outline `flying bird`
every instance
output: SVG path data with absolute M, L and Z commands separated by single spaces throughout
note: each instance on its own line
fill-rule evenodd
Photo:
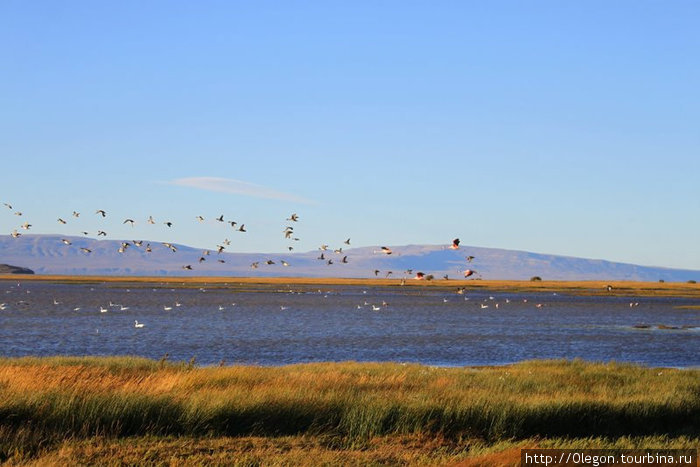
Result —
M 92 251 L 93 250 L 83 247 L 81 247 L 80 250 L 87 254 L 91 253 Z
M 32 226 L 32 224 L 30 224 L 27 222 L 26 222 L 20 227 L 25 230 L 29 230 Z
M 108 234 L 104 231 L 100 230 L 97 232 L 97 236 L 105 236 Z
M 343 263 L 348 263 L 348 259 L 347 259 L 348 257 L 346 256 L 345 255 L 341 261 Z
M 104 218 L 105 216 L 106 218 L 106 212 L 103 210 L 98 210 L 94 213 L 99 214 Z
M 223 214 L 221 215 L 219 215 L 221 216 L 215 219 L 220 222 L 224 222 L 224 218 Z
M 58 218 L 57 221 L 61 224 L 66 224 L 66 221 L 64 219 L 60 218 Z
M 147 220 L 148 223 L 154 225 L 155 223 L 155 222 L 152 216 L 149 216 L 149 218 Z
M 133 228 L 135 222 L 134 221 L 133 219 L 127 219 L 123 221 L 123 224 L 129 223 Z
M 452 243 L 452 244 L 449 248 L 454 250 L 459 249 L 460 238 L 455 238 Z
M 184 269 L 187 270 L 192 270 L 192 266 L 190 265 L 185 265 L 181 267 Z
M 380 252 L 378 253 L 382 253 L 388 255 L 392 254 L 392 250 L 389 248 L 385 246 L 383 246 L 382 245 L 381 250 L 375 250 L 375 253 Z
M 16 229 L 10 234 L 13 238 L 17 238 L 23 234 L 19 233 L 18 233 Z
M 296 213 L 292 213 L 290 217 L 285 220 L 289 220 L 294 222 L 297 222 L 299 218 L 297 214 Z
M 72 214 L 72 216 L 77 218 L 78 217 L 80 216 L 80 213 L 76 211 L 73 211 Z
M 472 262 L 473 259 L 475 259 L 475 257 L 470 255 L 471 256 L 467 256 L 466 258 L 467 262 Z
M 11 210 L 14 208 L 10 205 L 11 204 L 6 203 L 2 203 Z
M 172 228 L 173 223 L 169 221 L 164 222 L 165 225 L 170 228 L 171 226 Z
M 344 244 L 349 245 L 350 245 L 350 238 L 349 238 L 345 240 L 344 243 Z
M 464 271 L 464 278 L 472 276 L 475 272 L 474 270 L 468 269 Z
M 66 239 L 62 239 L 62 242 L 67 245 L 71 245 L 71 242 L 70 241 Z
M 203 222 L 204 220 L 203 216 L 199 215 L 201 216 L 197 216 L 196 218 L 199 222 Z
M 246 224 L 241 224 L 241 226 L 237 230 L 241 232 L 246 232 L 245 225 Z

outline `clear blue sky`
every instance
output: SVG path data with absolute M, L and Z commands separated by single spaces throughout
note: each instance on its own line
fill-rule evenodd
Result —
M 466 244 L 700 270 L 700 1 L 354 1 L 350 2 L 120 1 L 7 1 L 0 2 L 0 152 L 2 159 L 0 198 L 25 214 L 21 218 L 0 205 L 0 231 L 7 235 L 27 220 L 35 233 L 77 234 L 102 228 L 113 238 L 168 240 L 210 249 L 227 237 L 233 241 L 229 251 L 286 251 L 282 232 L 292 211 L 299 214 L 297 251 L 311 250 L 323 243 L 338 247 L 349 236 L 353 246 L 448 243 L 457 236 Z M 218 215 L 247 224 L 244 235 L 212 220 Z M 109 211 L 104 221 L 94 214 L 97 208 Z M 121 223 L 129 216 L 138 222 L 133 228 Z M 160 223 L 154 227 L 144 222 L 150 214 Z M 160 224 L 167 219 L 176 223 L 171 230 Z

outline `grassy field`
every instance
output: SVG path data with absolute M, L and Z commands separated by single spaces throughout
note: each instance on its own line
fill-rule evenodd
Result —
M 40 358 L 0 359 L 0 461 L 10 465 L 307 465 L 488 464 L 517 465 L 521 447 L 697 448 L 700 441 L 700 370 L 653 369 L 624 364 L 553 361 L 525 362 L 505 367 L 443 368 L 409 364 L 347 362 L 269 367 L 204 367 L 132 358 Z
M 526 281 L 504 280 L 444 280 L 420 281 L 407 278 L 402 286 L 402 279 L 322 278 L 278 277 L 154 277 L 140 276 L 71 276 L 49 275 L 11 275 L 0 275 L 0 279 L 17 282 L 40 281 L 67 283 L 101 283 L 146 285 L 161 284 L 170 287 L 220 287 L 241 288 L 283 286 L 322 286 L 327 285 L 377 287 L 420 287 L 454 289 L 462 287 L 468 290 L 480 290 L 518 292 L 555 292 L 582 295 L 633 296 L 662 296 L 695 297 L 700 298 L 700 284 L 683 282 L 586 281 Z

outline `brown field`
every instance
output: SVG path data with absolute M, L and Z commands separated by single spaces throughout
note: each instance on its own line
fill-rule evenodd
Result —
M 471 290 L 485 289 L 490 291 L 517 292 L 556 292 L 580 295 L 644 296 L 700 297 L 700 284 L 683 282 L 590 281 L 471 280 L 434 280 L 430 281 L 406 279 L 403 287 L 422 287 L 455 289 L 461 287 Z M 188 277 L 128 276 L 80 276 L 58 275 L 0 275 L 0 280 L 21 281 L 42 281 L 66 283 L 93 283 L 166 284 L 170 287 L 207 286 L 213 287 L 256 286 L 331 286 L 400 287 L 402 279 L 274 277 Z M 612 291 L 607 290 L 608 285 L 612 286 Z

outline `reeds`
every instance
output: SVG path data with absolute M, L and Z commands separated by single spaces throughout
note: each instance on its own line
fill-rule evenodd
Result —
M 169 436 L 209 437 L 232 436 L 330 436 L 350 444 L 384 436 L 432 436 L 451 440 L 480 439 L 490 443 L 516 439 L 645 436 L 699 437 L 700 431 L 700 371 L 645 368 L 627 364 L 554 361 L 525 362 L 507 367 L 469 368 L 447 368 L 385 363 L 334 363 L 295 365 L 282 367 L 247 367 L 243 366 L 199 368 L 183 363 L 160 362 L 136 358 L 54 358 L 0 359 L 0 460 L 30 455 L 63 439 L 86 439 L 97 436 L 115 438 L 130 436 L 162 437 Z

